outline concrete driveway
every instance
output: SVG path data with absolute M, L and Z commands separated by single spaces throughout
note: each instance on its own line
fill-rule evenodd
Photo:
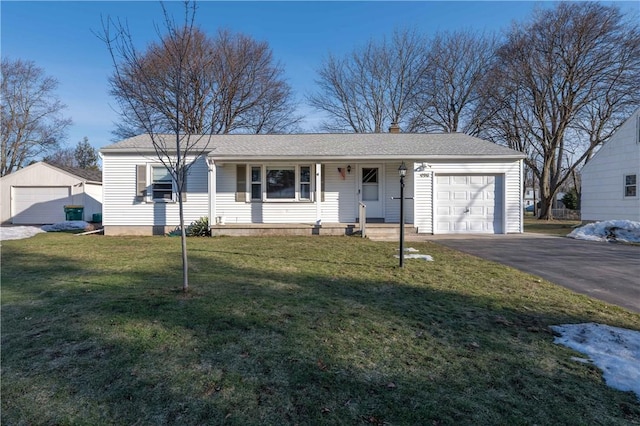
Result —
M 516 235 L 466 236 L 432 236 L 429 240 L 472 255 L 504 264 L 535 275 L 575 291 L 628 309 L 640 313 L 640 246 L 595 242 L 559 237 L 525 233 Z

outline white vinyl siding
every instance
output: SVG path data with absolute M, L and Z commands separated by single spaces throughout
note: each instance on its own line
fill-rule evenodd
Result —
M 353 164 L 351 173 L 344 173 L 344 180 L 337 168 L 346 168 L 345 163 L 325 163 L 324 168 L 325 193 L 324 201 L 321 206 L 322 211 L 321 215 L 323 223 L 354 223 L 358 215 L 358 201 L 357 188 L 358 174 L 354 171 L 357 169 Z
M 625 220 L 640 221 L 640 196 L 631 197 L 625 196 L 626 184 L 625 176 L 636 175 L 636 182 L 640 177 L 640 146 L 637 133 L 637 123 L 640 118 L 640 109 L 635 112 L 599 150 L 582 169 L 581 208 L 581 220 L 586 221 Z
M 402 161 L 391 163 L 387 163 L 384 167 L 384 184 L 386 192 L 384 208 L 385 208 L 385 221 L 391 223 L 400 223 L 400 178 L 398 168 Z M 415 178 L 412 169 L 413 163 L 408 162 L 406 166 L 408 170 L 405 178 L 404 201 L 405 224 L 414 224 L 414 182 Z
M 103 226 L 179 226 L 179 208 L 178 203 L 164 203 L 142 202 L 137 201 L 137 166 L 142 163 L 155 164 L 152 157 L 147 158 L 134 155 L 112 154 L 103 156 Z M 208 195 L 207 166 L 206 159 L 202 157 L 197 159 L 191 159 L 194 163 L 189 170 L 187 178 L 187 185 L 188 201 L 183 204 L 185 225 L 208 215 Z

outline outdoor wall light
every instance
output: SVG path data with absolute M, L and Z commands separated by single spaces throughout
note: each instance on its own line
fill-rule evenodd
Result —
M 347 173 L 350 174 L 351 172 L 351 167 L 349 164 L 347 167 Z

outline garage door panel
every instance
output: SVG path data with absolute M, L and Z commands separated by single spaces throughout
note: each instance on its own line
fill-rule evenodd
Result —
M 452 215 L 451 209 L 449 206 L 438 206 L 437 209 L 437 215 L 440 216 L 449 216 L 451 213 Z
M 437 199 L 440 200 L 450 200 L 451 198 L 451 193 L 447 192 L 438 192 L 437 195 Z
M 65 220 L 64 206 L 71 203 L 71 189 L 68 187 L 14 187 L 12 190 L 12 224 L 46 224 L 60 222 Z
M 441 185 L 451 185 L 450 176 L 445 176 L 439 175 L 441 176 L 436 176 L 436 184 Z
M 453 194 L 453 199 L 458 200 L 468 200 L 469 198 L 469 193 L 466 191 L 455 191 Z

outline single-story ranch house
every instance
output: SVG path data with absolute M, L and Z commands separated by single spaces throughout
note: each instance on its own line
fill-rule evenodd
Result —
M 359 222 L 393 224 L 400 224 L 400 189 L 399 166 L 404 162 L 408 170 L 405 181 L 405 224 L 410 225 L 419 233 L 523 233 L 522 182 L 522 153 L 464 134 L 415 134 L 394 132 L 371 134 L 214 135 L 201 137 L 198 144 L 203 155 L 191 158 L 184 205 L 185 225 L 208 216 L 213 235 L 258 233 L 341 234 L 350 233 Z M 173 230 L 179 224 L 178 207 L 175 185 L 156 155 L 149 135 L 139 135 L 102 148 L 104 194 L 103 199 L 103 223 L 105 235 L 144 235 L 161 234 Z M 164 135 L 169 145 L 176 135 Z
M 36 225 L 49 224 L 65 221 L 66 217 L 65 206 L 78 206 L 78 214 L 81 206 L 81 219 L 88 221 L 93 221 L 94 215 L 100 215 L 102 210 L 102 178 L 100 170 L 92 170 L 54 166 L 45 162 L 37 162 L 0 178 L 0 222 L 4 224 L 29 225 Z

